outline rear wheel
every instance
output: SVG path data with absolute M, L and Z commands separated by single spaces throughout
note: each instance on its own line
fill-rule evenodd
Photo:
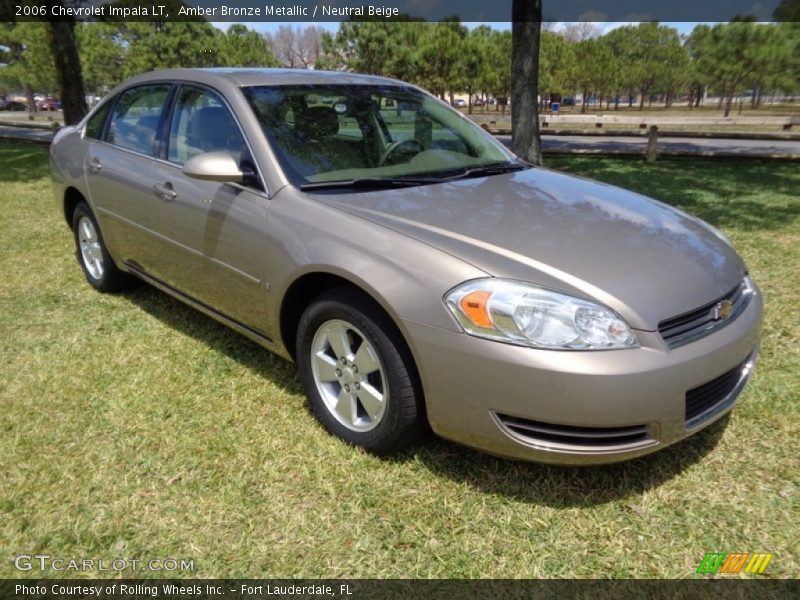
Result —
M 105 246 L 103 238 L 96 220 L 90 208 L 86 202 L 80 202 L 75 209 L 72 222 L 76 248 L 77 259 L 83 270 L 87 280 L 94 288 L 102 292 L 116 292 L 128 288 L 134 281 L 132 277 L 118 269 L 111 258 Z
M 425 430 L 422 396 L 411 357 L 387 317 L 359 294 L 348 290 L 337 290 L 323 295 L 311 304 L 302 316 L 297 333 L 297 360 L 302 382 L 313 412 L 328 431 L 353 444 L 379 455 L 395 452 L 417 441 Z

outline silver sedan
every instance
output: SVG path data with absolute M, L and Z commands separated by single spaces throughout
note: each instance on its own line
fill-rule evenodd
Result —
M 694 217 L 635 193 L 524 164 L 461 114 L 415 86 L 386 78 L 296 70 L 184 69 L 143 74 L 116 87 L 80 124 L 59 131 L 51 148 L 55 200 L 75 238 L 78 260 L 89 283 L 101 292 L 115 292 L 140 279 L 172 295 L 297 364 L 312 412 L 331 433 L 379 455 L 412 445 L 429 427 L 442 436 L 501 456 L 569 464 L 605 463 L 650 453 L 691 435 L 731 411 L 753 368 L 759 341 L 763 301 L 744 264 L 722 234 Z

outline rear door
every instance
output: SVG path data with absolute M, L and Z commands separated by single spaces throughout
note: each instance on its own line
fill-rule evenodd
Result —
M 87 127 L 86 136 L 90 139 L 84 167 L 89 193 L 106 242 L 115 257 L 125 262 L 141 265 L 144 269 L 155 269 L 165 242 L 158 232 L 158 222 L 166 216 L 153 188 L 154 160 L 159 129 L 164 123 L 166 106 L 173 87 L 170 83 L 158 83 L 133 87 L 121 93 L 114 104 L 107 122 L 100 131 L 90 132 Z M 91 133 L 97 133 L 98 139 L 91 139 Z

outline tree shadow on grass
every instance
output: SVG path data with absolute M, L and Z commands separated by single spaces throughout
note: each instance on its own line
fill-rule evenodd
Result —
M 726 418 L 687 440 L 653 455 L 614 465 L 594 467 L 562 467 L 497 458 L 454 444 L 431 435 L 414 448 L 385 460 L 396 462 L 415 462 L 437 476 L 466 484 L 483 493 L 502 495 L 526 502 L 556 507 L 593 506 L 637 494 L 671 479 L 702 458 L 717 444 L 727 422 Z M 171 328 L 191 337 L 224 354 L 288 393 L 302 396 L 303 392 L 294 366 L 230 329 L 166 294 L 144 283 L 124 294 L 132 303 Z M 314 418 L 309 411 L 308 418 L 311 423 Z
M 0 141 L 0 182 L 26 182 L 48 176 L 48 151 L 46 146 L 33 143 L 12 143 Z

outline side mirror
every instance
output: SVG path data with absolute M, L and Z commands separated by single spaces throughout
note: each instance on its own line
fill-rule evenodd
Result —
M 222 151 L 205 153 L 195 156 L 185 163 L 182 170 L 185 175 L 196 179 L 226 183 L 241 183 L 245 181 L 246 173 L 242 172 L 232 156 L 228 152 Z

